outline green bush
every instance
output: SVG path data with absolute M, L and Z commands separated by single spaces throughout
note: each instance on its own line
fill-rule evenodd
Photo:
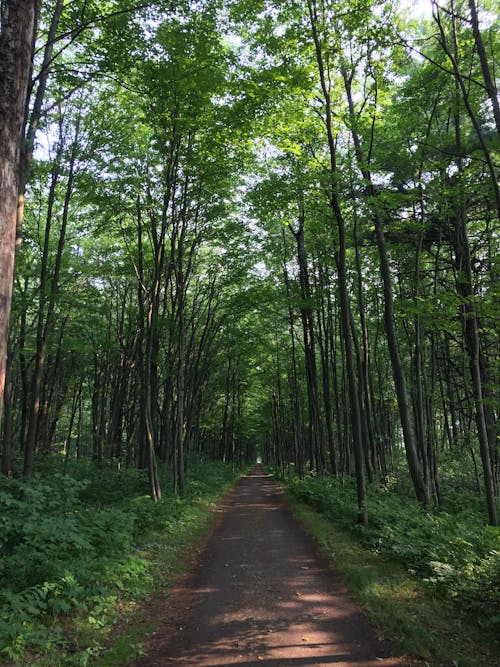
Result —
M 16 661 L 27 651 L 43 653 L 55 647 L 62 648 L 68 643 L 59 620 L 77 611 L 85 616 L 89 624 L 99 626 L 105 623 L 117 599 L 139 599 L 152 588 L 151 562 L 140 556 L 136 547 L 145 536 L 157 533 L 173 534 L 180 523 L 189 520 L 190 506 L 199 502 L 210 502 L 235 478 L 235 471 L 221 463 L 194 466 L 187 485 L 186 498 L 175 498 L 167 489 L 161 502 L 154 504 L 146 494 L 147 480 L 145 473 L 134 470 L 117 470 L 106 466 L 72 465 L 67 476 L 58 472 L 53 461 L 46 461 L 44 473 L 28 480 L 0 478 L 0 653 Z

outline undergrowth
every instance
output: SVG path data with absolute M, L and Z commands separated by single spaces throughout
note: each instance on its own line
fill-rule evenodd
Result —
M 57 655 L 57 664 L 85 665 L 99 650 L 102 637 L 117 615 L 127 604 L 145 597 L 155 586 L 155 557 L 143 546 L 149 542 L 162 542 L 164 550 L 176 542 L 178 533 L 187 538 L 239 472 L 224 464 L 213 463 L 191 467 L 186 495 L 181 499 L 166 491 L 161 502 L 154 504 L 146 494 L 147 482 L 143 474 L 135 470 L 117 471 L 109 468 L 75 467 L 66 475 L 49 469 L 28 481 L 0 478 L 0 664 L 54 664 L 53 656 Z

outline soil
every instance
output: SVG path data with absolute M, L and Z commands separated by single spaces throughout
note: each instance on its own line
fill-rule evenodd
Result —
M 380 638 L 348 594 L 339 574 L 331 570 L 312 539 L 295 520 L 285 503 L 279 486 L 258 466 L 240 481 L 219 508 L 220 516 L 213 532 L 189 575 L 165 597 L 155 599 L 153 612 L 157 617 L 158 629 L 144 641 L 145 655 L 135 660 L 130 667 L 182 666 L 216 667 L 227 665 L 282 667 L 410 667 L 410 659 L 395 654 L 387 643 Z

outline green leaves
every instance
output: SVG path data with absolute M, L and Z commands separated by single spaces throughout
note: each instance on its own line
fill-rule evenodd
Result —
M 139 495 L 137 471 L 120 472 L 115 469 L 96 469 L 83 465 L 74 472 L 87 478 L 83 480 L 57 474 L 39 475 L 30 482 L 0 478 L 0 564 L 0 644 L 4 655 L 15 660 L 21 658 L 26 650 L 50 651 L 57 647 L 62 651 L 68 642 L 60 627 L 62 616 L 78 614 L 91 625 L 103 627 L 110 623 L 116 599 L 137 600 L 149 592 L 153 583 L 151 561 L 143 558 L 137 551 L 138 542 L 153 535 L 167 542 L 175 542 L 175 535 L 182 525 L 191 525 L 195 506 L 200 503 L 211 503 L 234 478 L 235 470 L 222 464 L 213 463 L 193 468 L 193 481 L 188 484 L 186 500 L 166 494 L 161 503 L 152 503 L 149 497 Z

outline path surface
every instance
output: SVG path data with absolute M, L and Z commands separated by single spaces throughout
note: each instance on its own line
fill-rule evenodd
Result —
M 279 487 L 258 467 L 240 481 L 221 507 L 222 516 L 190 576 L 156 610 L 163 620 L 158 631 L 147 639 L 145 646 L 146 655 L 134 661 L 134 667 L 176 666 L 213 667 L 228 665 L 283 667 L 327 666 L 344 667 L 406 667 L 412 663 L 401 657 L 390 657 L 389 647 L 377 639 L 375 632 L 348 595 L 339 576 L 329 570 L 312 541 L 295 521 L 283 501 Z

